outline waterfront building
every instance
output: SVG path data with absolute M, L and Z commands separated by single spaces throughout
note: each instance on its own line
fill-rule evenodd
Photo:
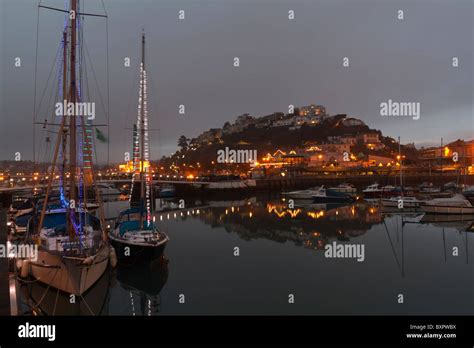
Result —
M 340 153 L 341 155 L 345 152 L 350 153 L 351 146 L 350 144 L 340 143 L 332 144 L 334 143 L 329 143 L 327 144 L 321 144 L 320 147 L 323 153 Z
M 365 132 L 357 135 L 357 139 L 362 141 L 365 144 L 377 144 L 381 142 L 380 139 L 379 133 L 377 132 Z
M 474 140 L 466 141 L 459 139 L 455 141 L 439 147 L 432 147 L 420 150 L 420 155 L 419 159 L 421 166 L 428 167 L 435 169 L 441 169 L 445 170 L 454 169 L 454 164 L 453 157 L 456 152 L 459 165 L 472 168 L 474 165 Z

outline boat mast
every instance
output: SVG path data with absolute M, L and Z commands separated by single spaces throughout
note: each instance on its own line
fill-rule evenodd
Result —
M 399 151 L 400 165 L 400 185 L 402 196 L 403 194 L 403 190 L 402 173 L 402 161 L 401 150 L 400 135 L 398 138 Z
M 76 28 L 77 6 L 77 0 L 71 0 L 71 12 L 70 18 L 71 24 L 70 57 L 70 89 L 69 94 L 70 98 L 69 102 L 76 106 L 76 68 L 75 64 L 76 56 Z M 69 193 L 69 201 L 75 203 L 76 199 L 76 182 L 75 178 L 76 172 L 76 118 L 74 111 L 69 119 L 69 129 L 70 143 L 69 141 L 70 163 L 69 169 L 70 174 Z M 68 214 L 68 230 L 70 235 L 74 235 L 73 224 L 71 220 L 71 214 Z M 71 209 L 71 204 L 70 203 L 67 210 Z
M 65 119 L 63 114 L 61 125 L 62 123 L 62 130 L 60 135 L 61 147 L 62 158 L 61 171 L 62 178 L 61 179 L 61 185 L 60 189 L 63 193 L 66 192 L 65 173 L 67 157 L 66 158 L 67 135 L 67 129 L 64 127 L 65 123 Z M 67 99 L 67 27 L 63 32 L 63 70 L 62 99 L 65 100 Z
M 143 228 L 143 210 L 145 207 L 146 202 L 144 201 L 145 195 L 145 184 L 144 180 L 145 178 L 144 174 L 145 166 L 145 117 L 144 106 L 145 108 L 144 99 L 145 98 L 144 91 L 145 59 L 145 35 L 142 31 L 142 42 L 141 65 L 141 74 L 140 79 L 141 97 L 140 118 L 141 116 L 140 135 L 140 157 L 140 203 L 140 228 Z

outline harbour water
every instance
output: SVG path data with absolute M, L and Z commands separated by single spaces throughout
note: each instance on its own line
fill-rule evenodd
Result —
M 73 305 L 66 296 L 36 282 L 19 285 L 23 314 L 159 315 L 258 315 L 298 314 L 302 315 L 474 315 L 474 280 L 472 220 L 446 222 L 441 218 L 426 223 L 420 213 L 403 214 L 383 213 L 379 207 L 362 202 L 343 206 L 333 206 L 297 203 L 292 209 L 279 196 L 271 197 L 244 197 L 233 201 L 207 200 L 188 202 L 185 209 L 179 209 L 176 201 L 160 202 L 154 215 L 157 223 L 170 237 L 164 257 L 149 265 L 110 269 L 93 288 Z M 329 258 L 325 256 L 325 245 L 338 244 L 355 244 L 364 246 L 364 259 L 361 263 L 355 258 Z M 107 215 L 110 219 L 128 204 L 127 200 L 105 202 Z M 295 303 L 289 303 L 289 295 L 293 295 Z

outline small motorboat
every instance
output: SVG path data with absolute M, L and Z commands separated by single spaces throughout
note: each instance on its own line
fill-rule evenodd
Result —
M 320 187 L 316 188 L 312 188 L 304 190 L 293 191 L 287 192 L 283 192 L 282 195 L 286 198 L 292 199 L 307 200 L 311 200 L 313 199 L 313 195 L 316 195 L 319 191 Z
M 370 185 L 365 189 L 362 191 L 365 197 L 368 198 L 377 198 L 384 197 L 397 196 L 401 194 L 401 189 L 391 185 L 387 185 L 382 187 L 380 187 L 378 183 L 377 183 Z
M 351 202 L 353 201 L 353 197 L 348 194 L 324 188 L 324 186 L 321 186 L 317 191 L 316 193 L 312 195 L 313 201 L 315 203 L 338 203 Z
M 16 236 L 20 235 L 24 235 L 27 230 L 30 219 L 34 214 L 34 212 L 29 212 L 31 213 L 24 214 L 20 216 L 14 217 L 7 221 L 7 226 L 12 235 Z
M 457 184 L 454 182 L 449 182 L 442 186 L 441 191 L 444 192 L 449 192 L 453 193 L 458 192 L 461 186 Z
M 120 190 L 119 190 L 112 184 L 107 183 L 103 182 L 101 182 L 97 184 L 97 189 L 99 190 L 100 196 L 115 195 L 120 195 Z
M 391 185 L 386 185 L 381 188 L 381 196 L 386 197 L 398 196 L 401 194 L 402 190 L 402 188 L 393 186 Z
M 176 194 L 176 190 L 174 186 L 165 184 L 159 189 L 158 196 L 160 198 L 171 198 L 175 196 Z
M 373 198 L 380 197 L 382 192 L 382 191 L 378 183 L 373 183 L 375 184 L 370 185 L 365 189 L 362 191 L 365 197 L 369 198 Z
M 473 201 L 474 199 L 474 186 L 468 186 L 462 191 L 462 195 L 471 201 Z
M 419 187 L 419 192 L 422 193 L 429 193 L 427 194 L 433 193 L 437 193 L 441 192 L 441 188 L 433 186 L 433 183 L 423 182 Z
M 418 200 L 416 197 L 406 196 L 396 196 L 398 197 L 394 197 L 386 198 L 382 199 L 382 205 L 385 207 L 394 207 L 398 208 L 399 207 L 400 199 L 403 203 L 403 208 L 419 208 L 422 201 Z
M 22 200 L 15 201 L 12 203 L 9 209 L 8 214 L 14 217 L 18 217 L 32 212 L 34 208 L 34 204 L 32 200 L 30 199 L 20 199 Z
M 328 188 L 330 189 L 330 190 L 343 193 L 350 195 L 356 195 L 357 191 L 357 189 L 351 184 L 347 183 L 343 183 L 333 187 Z
M 457 194 L 449 198 L 438 198 L 425 202 L 421 205 L 421 209 L 428 214 L 452 214 L 467 215 L 474 214 L 474 207 L 462 194 Z

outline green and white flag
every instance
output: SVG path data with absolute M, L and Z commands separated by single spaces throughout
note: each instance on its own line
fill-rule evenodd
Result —
M 101 142 L 106 143 L 107 141 L 107 139 L 103 133 L 97 128 L 95 128 L 96 132 L 96 138 Z

